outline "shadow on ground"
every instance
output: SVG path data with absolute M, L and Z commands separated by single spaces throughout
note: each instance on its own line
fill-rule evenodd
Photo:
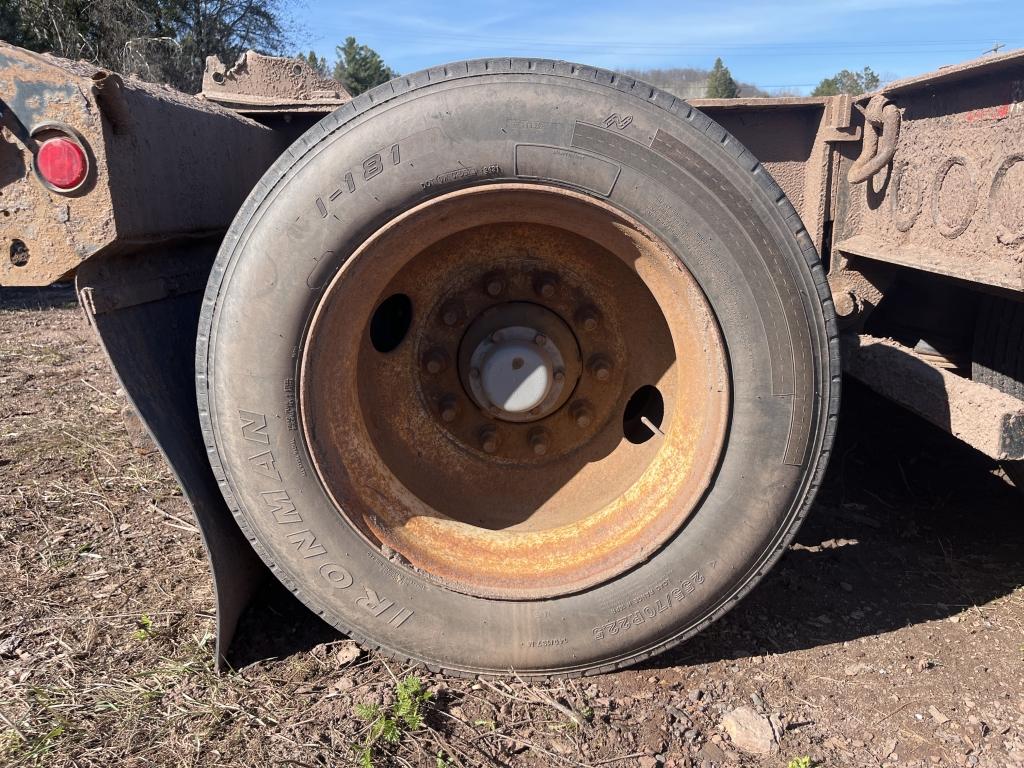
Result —
M 67 282 L 45 287 L 0 287 L 0 310 L 30 310 L 63 309 L 73 306 L 77 303 L 73 283 Z
M 1024 498 L 998 474 L 997 465 L 944 433 L 855 383 L 847 380 L 836 450 L 825 483 L 811 514 L 799 532 L 794 545 L 759 586 L 728 615 L 690 642 L 646 663 L 649 669 L 805 649 L 889 632 L 906 626 L 949 617 L 1006 595 L 1024 583 Z
M 847 381 L 836 451 L 818 500 L 791 549 L 762 583 L 727 616 L 689 642 L 640 666 L 647 670 L 804 649 L 880 634 L 925 621 L 945 618 L 1007 594 L 1024 582 L 1024 499 L 998 474 L 996 465 L 968 447 L 852 381 Z M 242 621 L 232 661 L 239 667 L 264 658 L 285 656 L 344 637 L 298 604 L 284 587 L 269 583 Z

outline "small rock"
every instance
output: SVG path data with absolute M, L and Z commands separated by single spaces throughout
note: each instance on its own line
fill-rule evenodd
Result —
M 702 690 L 698 689 L 693 689 L 688 694 L 688 700 L 693 703 L 696 703 L 700 701 L 704 694 Z
M 898 743 L 896 739 L 892 739 L 886 742 L 885 742 L 882 748 L 881 757 L 886 758 L 892 755 L 896 750 Z
M 665 709 L 667 716 L 672 719 L 685 723 L 689 723 L 689 718 L 685 713 L 675 706 L 671 704 L 668 704 Z
M 348 639 L 338 645 L 335 655 L 336 662 L 340 665 L 348 664 L 359 658 L 361 651 L 357 643 Z
M 854 663 L 856 664 L 847 665 L 844 669 L 844 673 L 848 676 L 856 676 L 856 675 L 871 671 L 871 667 L 869 665 L 862 663 Z
M 0 640 L 0 657 L 10 657 L 14 656 L 16 650 L 22 641 L 22 637 L 16 634 L 12 634 Z
M 767 718 L 761 715 L 750 707 L 744 706 L 735 709 L 725 716 L 722 723 L 723 727 L 737 747 L 749 753 L 763 755 L 770 754 L 777 747 L 772 726 Z
M 932 668 L 934 664 L 931 660 L 922 659 L 918 661 L 916 666 L 918 671 L 925 671 Z
M 718 746 L 712 743 L 708 743 L 699 751 L 697 757 L 701 760 L 700 764 L 702 768 L 706 765 L 712 765 L 721 766 L 725 763 L 727 756 L 725 752 Z
M 844 581 L 840 581 L 840 587 L 843 591 L 848 592 L 853 592 L 853 585 Z
M 342 677 L 330 685 L 330 692 L 335 693 L 339 693 L 350 690 L 355 687 L 355 682 L 353 678 L 349 677 Z
M 931 716 L 936 722 L 937 724 L 942 725 L 948 722 L 949 718 L 943 714 L 933 705 L 928 707 L 928 711 Z
M 651 756 L 643 756 L 639 758 L 639 768 L 657 768 L 658 762 L 655 757 Z

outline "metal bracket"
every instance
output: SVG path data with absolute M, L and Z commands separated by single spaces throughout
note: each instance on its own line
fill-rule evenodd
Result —
M 853 125 L 852 114 L 853 107 L 852 98 L 849 94 L 841 94 L 830 99 L 828 106 L 828 125 L 823 128 L 822 135 L 823 141 L 830 143 L 858 141 L 861 137 L 861 127 Z
M 219 237 L 149 247 L 146 252 L 94 257 L 82 263 L 76 275 L 78 297 L 126 394 L 171 467 L 195 515 L 213 575 L 217 619 L 216 668 L 223 671 L 239 619 L 256 590 L 270 573 L 242 534 L 224 500 L 211 469 L 199 423 L 195 391 L 195 344 L 204 288 L 219 244 Z

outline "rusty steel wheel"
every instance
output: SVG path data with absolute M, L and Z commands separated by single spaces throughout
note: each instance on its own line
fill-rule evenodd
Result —
M 558 187 L 491 183 L 437 197 L 392 220 L 357 249 L 326 290 L 306 338 L 299 385 L 304 429 L 316 468 L 340 512 L 371 541 L 437 583 L 470 594 L 507 599 L 552 597 L 599 584 L 642 562 L 678 530 L 708 486 L 723 444 L 729 406 L 724 348 L 711 311 L 692 277 L 650 232 L 604 203 Z
M 817 257 L 790 204 L 757 162 L 705 116 L 654 89 L 595 70 L 550 61 L 468 62 L 394 81 L 340 109 L 285 154 L 251 195 L 226 238 L 208 289 L 198 350 L 198 399 L 215 472 L 240 525 L 283 582 L 323 617 L 365 643 L 431 666 L 466 673 L 572 674 L 612 669 L 666 648 L 720 615 L 766 571 L 796 529 L 824 467 L 838 395 L 833 315 Z

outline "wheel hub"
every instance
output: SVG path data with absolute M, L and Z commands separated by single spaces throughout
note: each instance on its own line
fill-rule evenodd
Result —
M 538 305 L 525 302 L 508 302 L 494 306 L 480 314 L 470 325 L 461 341 L 459 356 L 460 377 L 464 387 L 477 407 L 495 418 L 511 422 L 528 422 L 542 419 L 561 407 L 575 386 L 581 371 L 579 345 L 570 327 L 550 310 Z
M 500 418 L 515 418 L 534 414 L 541 415 L 540 405 L 547 399 L 555 380 L 555 363 L 534 342 L 534 338 L 542 338 L 534 329 L 518 326 L 501 329 L 478 346 L 473 355 L 474 366 L 470 371 L 470 387 L 475 390 L 474 383 L 478 381 L 484 395 L 482 403 L 477 391 L 472 392 L 479 405 L 490 409 Z M 564 382 L 564 372 L 559 368 L 558 374 Z
M 463 449 L 501 461 L 533 464 L 550 462 L 577 450 L 596 435 L 600 422 L 612 416 L 621 393 L 622 376 L 613 376 L 613 361 L 621 357 L 623 343 L 614 324 L 602 323 L 601 301 L 588 293 L 585 278 L 568 268 L 546 269 L 536 258 L 517 255 L 480 263 L 475 272 L 468 268 L 458 279 L 451 281 L 427 317 L 419 343 L 418 388 L 425 408 L 440 429 Z

